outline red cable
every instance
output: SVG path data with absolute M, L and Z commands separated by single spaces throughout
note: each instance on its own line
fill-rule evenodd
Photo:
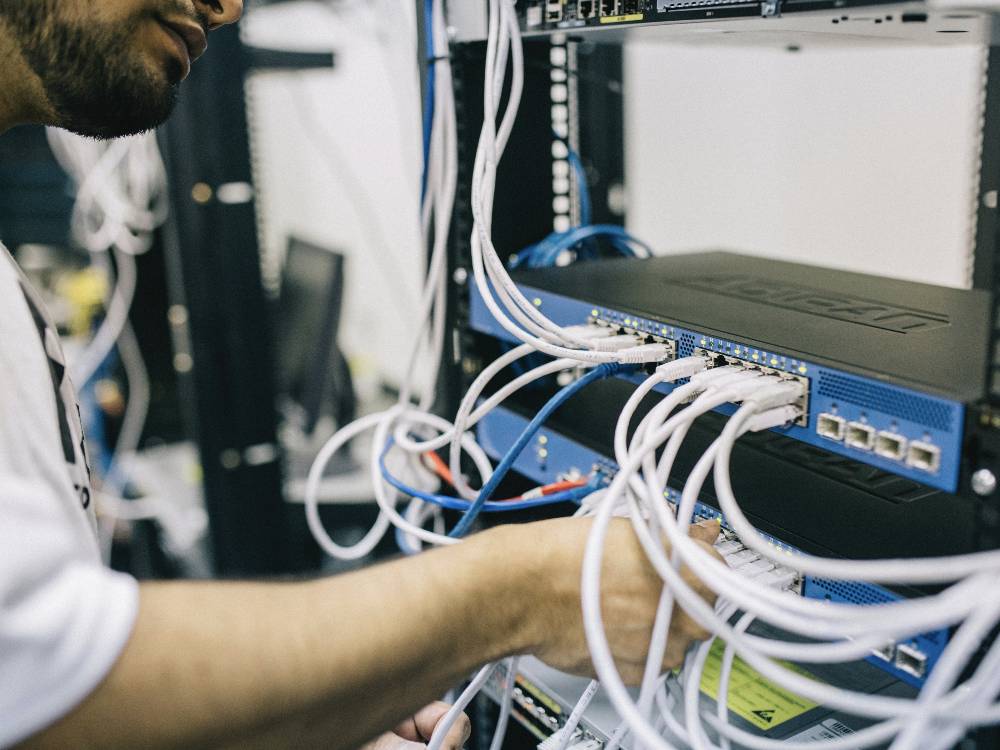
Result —
M 422 455 L 430 465 L 430 469 L 444 481 L 453 487 L 455 486 L 453 475 L 444 460 L 434 451 L 427 451 Z M 586 480 L 565 480 L 542 486 L 525 494 L 540 492 L 543 496 L 586 486 Z M 524 495 L 516 497 L 503 499 L 495 502 L 512 502 L 524 500 Z

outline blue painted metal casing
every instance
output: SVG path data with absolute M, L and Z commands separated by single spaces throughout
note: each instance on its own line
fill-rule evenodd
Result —
M 948 492 L 956 491 L 959 475 L 964 408 L 961 403 L 787 356 L 778 351 L 767 351 L 740 341 L 709 336 L 697 330 L 667 325 L 620 311 L 590 305 L 585 301 L 523 286 L 522 291 L 555 323 L 566 326 L 596 321 L 677 342 L 677 357 L 688 356 L 698 348 L 809 379 L 809 412 L 807 425 L 780 428 L 784 435 Z M 927 470 L 822 436 L 817 431 L 818 415 L 833 415 L 846 421 L 864 423 L 876 431 L 883 431 L 903 437 L 908 443 L 918 442 L 939 450 L 940 460 L 935 470 Z M 508 341 L 514 340 L 493 318 L 477 293 L 472 291 L 470 325 L 473 330 Z M 736 408 L 728 404 L 717 410 L 727 415 Z M 667 394 L 675 386 L 664 384 L 656 389 Z M 631 376 L 636 382 L 642 378 Z
M 543 428 L 532 445 L 520 454 L 514 465 L 514 469 L 539 485 L 554 482 L 572 473 L 587 475 L 596 468 L 610 480 L 617 470 L 617 465 L 599 452 L 587 448 L 555 431 Z M 902 599 L 900 595 L 878 586 L 861 582 L 847 582 L 805 577 L 801 594 L 809 598 L 862 605 L 876 604 Z M 486 414 L 477 427 L 477 438 L 487 454 L 496 459 L 505 454 L 529 421 L 501 406 Z M 885 659 L 873 654 L 865 660 L 897 678 L 917 687 L 922 685 L 948 642 L 949 634 L 946 629 L 920 635 L 903 644 L 926 657 L 924 676 L 918 676 L 895 666 L 893 658 Z M 698 502 L 695 507 L 694 518 L 719 518 L 724 527 L 730 527 L 716 509 L 709 505 Z M 764 535 L 782 555 L 792 556 L 799 552 L 796 548 L 774 537 Z M 668 490 L 667 499 L 677 503 L 680 495 L 673 490 Z

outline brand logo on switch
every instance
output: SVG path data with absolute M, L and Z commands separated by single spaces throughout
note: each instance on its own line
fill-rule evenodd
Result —
M 916 333 L 951 326 L 947 316 L 832 293 L 825 291 L 738 274 L 716 274 L 677 280 L 678 284 L 731 297 L 735 297 L 774 306 L 870 326 L 900 333 Z

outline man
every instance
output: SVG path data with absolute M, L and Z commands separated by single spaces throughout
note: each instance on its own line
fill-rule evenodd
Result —
M 349 750 L 396 726 L 376 741 L 381 747 L 425 743 L 447 707 L 431 701 L 484 661 L 530 652 L 559 668 L 589 673 L 579 602 L 580 565 L 589 521 L 564 519 L 484 532 L 458 545 L 331 579 L 282 584 L 180 582 L 140 584 L 100 566 L 83 434 L 59 344 L 39 301 L 4 248 L 0 250 L 0 747 L 67 748 L 318 747 Z M 0 0 L 0 132 L 21 123 L 46 123 L 100 138 L 136 133 L 156 126 L 167 117 L 192 61 L 205 51 L 207 32 L 240 18 L 243 0 Z M 661 585 L 624 521 L 612 527 L 605 571 L 605 610 L 611 644 L 627 679 L 638 681 Z M 677 665 L 691 639 L 702 635 L 685 615 L 676 616 L 666 664 Z M 458 748 L 468 736 L 467 720 L 454 728 L 446 747 Z

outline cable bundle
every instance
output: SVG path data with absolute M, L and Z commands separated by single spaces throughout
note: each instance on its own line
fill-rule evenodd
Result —
M 322 448 L 310 470 L 305 493 L 307 522 L 314 537 L 328 554 L 343 559 L 358 559 L 370 553 L 392 525 L 398 529 L 406 550 L 417 551 L 420 543 L 453 544 L 466 533 L 484 506 L 492 511 L 501 509 L 486 503 L 514 459 L 495 471 L 468 429 L 516 390 L 546 375 L 596 366 L 656 362 L 668 356 L 661 345 L 642 345 L 635 340 L 608 342 L 610 332 L 583 327 L 562 328 L 543 318 L 513 285 L 489 238 L 496 165 L 513 125 L 523 81 L 523 59 L 513 2 L 491 3 L 485 111 L 492 114 L 484 125 L 476 160 L 474 192 L 473 264 L 480 290 L 494 287 L 513 291 L 502 298 L 513 316 L 557 345 L 540 340 L 507 319 L 526 344 L 507 353 L 482 372 L 463 399 L 453 424 L 430 413 L 445 334 L 446 251 L 457 181 L 457 140 L 449 49 L 442 1 L 428 0 L 431 31 L 428 53 L 434 81 L 421 219 L 425 239 L 431 244 L 431 257 L 422 297 L 420 336 L 408 359 L 411 373 L 419 358 L 429 358 L 435 368 L 419 389 L 412 383 L 405 383 L 395 407 L 363 418 L 339 430 Z M 346 444 L 368 430 L 375 432 L 368 465 L 381 515 L 360 543 L 347 547 L 336 544 L 322 526 L 318 506 L 319 485 L 328 461 Z M 505 368 L 539 349 L 562 357 L 525 373 L 477 407 L 477 402 L 493 378 Z M 445 498 L 415 485 L 434 484 L 437 478 L 420 463 L 420 455 L 449 446 L 449 471 L 459 500 Z M 461 508 L 466 511 L 457 528 L 447 535 L 423 527 L 438 511 L 424 507 L 427 502 Z M 571 495 L 550 495 L 539 489 L 540 498 L 514 498 L 523 505 L 503 505 L 504 511 L 577 498 L 577 487 L 566 491 Z M 461 453 L 469 454 L 484 488 L 475 491 L 460 472 Z M 511 63 L 511 91 L 504 114 L 499 113 L 499 94 Z M 405 515 L 395 509 L 401 490 L 413 498 Z M 556 406 L 591 381 L 586 379 L 563 396 Z M 399 467 L 392 467 L 393 451 L 405 454 Z
M 148 373 L 128 318 L 136 287 L 136 256 L 147 252 L 152 245 L 154 232 L 166 219 L 168 207 L 166 171 L 154 133 L 109 141 L 98 141 L 81 137 L 60 129 L 50 128 L 46 131 L 52 153 L 76 184 L 76 192 L 71 221 L 71 233 L 73 241 L 90 254 L 92 264 L 115 281 L 106 301 L 104 319 L 86 346 L 70 363 L 70 376 L 78 387 L 85 388 L 117 346 L 128 383 L 129 398 L 106 480 L 106 489 L 118 493 L 128 473 L 125 467 L 137 450 L 148 411 L 149 397 Z M 101 493 L 102 508 L 108 517 L 148 518 L 159 513 L 153 507 L 126 506 L 108 493 Z M 112 529 L 104 529 L 109 545 Z

